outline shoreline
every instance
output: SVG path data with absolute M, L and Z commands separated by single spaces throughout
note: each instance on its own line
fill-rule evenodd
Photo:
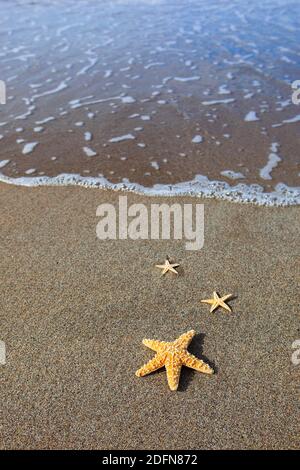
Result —
M 1 336 L 7 347 L 7 362 L 1 366 L 1 396 L 2 424 L 0 432 L 2 449 L 292 449 L 299 448 L 297 417 L 298 404 L 297 387 L 300 367 L 291 363 L 292 343 L 300 336 L 297 296 L 298 207 L 261 207 L 250 204 L 231 204 L 226 201 L 188 197 L 173 197 L 172 202 L 203 203 L 205 208 L 205 242 L 200 251 L 186 251 L 184 240 L 97 240 L 96 235 L 96 208 L 101 203 L 117 203 L 120 192 L 105 190 L 96 191 L 75 187 L 50 187 L 24 188 L 0 183 L 1 253 L 0 263 L 2 308 L 0 312 Z M 215 374 L 208 377 L 188 369 L 183 369 L 178 392 L 169 392 L 164 371 L 141 378 L 135 377 L 135 371 L 153 355 L 142 343 L 145 336 L 170 341 L 191 328 L 198 333 L 188 350 L 214 366 Z M 212 314 L 200 300 L 209 297 L 216 288 L 222 294 L 231 293 L 236 297 L 231 301 L 232 315 L 220 310 Z M 181 265 L 178 277 L 169 275 L 162 278 L 154 265 L 164 260 L 167 254 Z M 128 203 L 152 204 L 153 198 L 128 192 Z M 161 202 L 170 202 L 168 197 L 160 197 Z
M 230 186 L 228 183 L 220 181 L 210 181 L 207 177 L 200 175 L 196 175 L 192 181 L 169 184 L 156 184 L 152 187 L 145 187 L 137 183 L 131 183 L 128 180 L 120 183 L 112 183 L 104 177 L 96 177 L 82 176 L 78 174 L 61 174 L 54 177 L 43 176 L 29 177 L 21 177 L 13 178 L 0 173 L 0 182 L 17 186 L 30 187 L 57 187 L 76 186 L 88 188 L 96 188 L 102 190 L 132 192 L 138 195 L 149 197 L 191 197 L 220 200 L 246 204 L 250 203 L 258 206 L 273 207 L 287 207 L 300 205 L 300 187 L 290 187 L 283 183 L 278 183 L 273 192 L 264 192 L 263 187 L 256 184 L 250 185 L 240 183 L 235 186 Z

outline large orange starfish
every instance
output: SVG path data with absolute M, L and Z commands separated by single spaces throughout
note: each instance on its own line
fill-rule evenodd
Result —
M 167 378 L 170 389 L 173 391 L 177 390 L 179 382 L 181 369 L 182 365 L 189 367 L 203 373 L 212 374 L 213 370 L 210 366 L 187 351 L 187 349 L 191 341 L 195 334 L 195 330 L 191 330 L 183 334 L 173 342 L 165 342 L 156 340 L 144 339 L 142 343 L 158 353 L 148 363 L 143 366 L 136 372 L 136 376 L 141 377 L 149 374 L 152 372 L 165 366 L 167 374 Z

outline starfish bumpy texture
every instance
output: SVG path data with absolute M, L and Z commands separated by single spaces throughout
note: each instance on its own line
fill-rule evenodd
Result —
M 219 307 L 221 307 L 231 312 L 231 308 L 224 302 L 231 297 L 232 297 L 232 294 L 224 295 L 226 296 L 220 297 L 218 296 L 217 292 L 214 291 L 213 294 L 213 298 L 211 299 L 201 300 L 202 303 L 206 303 L 211 305 L 210 312 L 212 312 Z
M 181 369 L 183 365 L 185 366 L 206 374 L 213 374 L 213 370 L 210 366 L 187 351 L 187 349 L 191 341 L 195 334 L 195 330 L 191 330 L 183 334 L 173 342 L 165 342 L 156 340 L 144 339 L 143 344 L 156 352 L 156 355 L 146 364 L 139 369 L 136 373 L 136 377 L 141 377 L 146 375 L 165 366 L 167 374 L 167 379 L 169 386 L 172 391 L 176 391 L 179 383 Z
M 162 276 L 168 272 L 169 271 L 174 272 L 172 273 L 178 274 L 178 273 L 174 268 L 178 267 L 180 265 L 176 263 L 172 264 L 171 264 L 167 258 L 164 265 L 156 265 L 156 267 L 162 269 Z

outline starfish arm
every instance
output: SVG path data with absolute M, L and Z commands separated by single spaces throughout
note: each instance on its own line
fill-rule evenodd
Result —
M 205 303 L 210 304 L 210 305 L 215 303 L 215 299 L 204 299 L 200 301 L 203 303 Z
M 176 274 L 178 274 L 178 272 L 172 267 L 174 266 L 170 266 L 169 265 L 168 270 Z
M 210 309 L 210 313 L 212 313 L 217 307 L 218 309 L 219 303 L 218 302 L 214 302 L 211 307 Z
M 165 356 L 164 355 L 156 354 L 149 362 L 144 365 L 138 370 L 136 371 L 136 375 L 137 377 L 141 377 L 150 374 L 150 373 L 163 367 L 164 365 L 165 360 Z
M 220 299 L 223 301 L 226 301 L 227 300 L 233 296 L 233 294 L 228 294 L 224 296 Z
M 219 305 L 228 311 L 232 312 L 231 311 L 231 308 L 224 302 L 221 300 L 220 299 Z
M 168 272 L 169 268 L 168 266 L 164 265 L 156 265 L 157 268 L 162 269 L 162 271 L 161 276 L 165 275 Z
M 176 346 L 177 347 L 184 349 L 185 349 L 188 347 L 192 340 L 195 334 L 195 330 L 191 330 L 186 333 L 182 334 L 174 343 Z
M 182 357 L 182 361 L 185 366 L 193 369 L 206 374 L 213 374 L 213 369 L 207 364 L 190 353 L 189 352 L 185 352 Z
M 180 375 L 181 371 L 182 363 L 178 356 L 173 354 L 172 354 L 167 357 L 165 364 L 166 371 L 167 375 L 167 379 L 169 387 L 172 391 L 176 391 L 178 387 L 179 383 Z
M 166 344 L 166 343 L 161 341 L 149 339 L 144 339 L 142 342 L 144 345 L 153 350 L 157 352 L 162 351 L 164 348 Z
M 154 266 L 160 269 L 165 269 L 165 265 L 156 265 Z

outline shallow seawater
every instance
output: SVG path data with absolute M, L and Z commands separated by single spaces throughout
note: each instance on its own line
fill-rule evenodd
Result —
M 299 175 L 300 106 L 292 102 L 292 82 L 300 78 L 300 3 L 292 0 L 253 1 L 235 0 L 229 2 L 216 0 L 116 1 L 74 0 L 0 1 L 0 79 L 6 83 L 6 104 L 0 104 L 0 180 L 16 184 L 77 184 L 129 189 L 150 194 L 191 194 L 272 205 L 300 203 Z

